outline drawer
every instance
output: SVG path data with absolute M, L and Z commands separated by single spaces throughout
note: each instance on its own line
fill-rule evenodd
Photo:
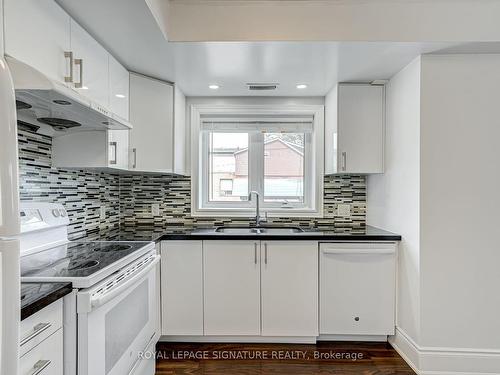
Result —
M 63 375 L 63 330 L 59 329 L 45 340 L 21 357 L 20 362 L 20 375 Z
M 63 300 L 60 299 L 31 316 L 21 322 L 20 331 L 20 355 L 22 356 L 47 338 L 62 327 L 63 323 Z

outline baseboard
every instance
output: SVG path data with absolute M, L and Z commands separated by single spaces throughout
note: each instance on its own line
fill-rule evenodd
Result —
M 260 336 L 161 336 L 159 342 L 188 342 L 211 343 L 269 343 L 312 344 L 316 343 L 317 336 L 282 337 Z
M 368 342 L 387 342 L 388 336 L 384 335 L 343 335 L 325 334 L 321 334 L 317 337 L 317 341 L 345 341 Z
M 389 337 L 389 342 L 395 349 L 418 375 L 500 375 L 500 350 L 477 350 L 457 348 L 423 347 L 419 346 L 414 340 L 401 329 L 397 327 L 395 336 Z

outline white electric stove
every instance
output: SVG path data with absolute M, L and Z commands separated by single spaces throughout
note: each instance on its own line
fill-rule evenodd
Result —
M 22 203 L 20 208 L 21 224 L 21 282 L 71 282 L 75 291 L 65 299 L 65 353 L 65 375 L 154 375 L 154 360 L 144 361 L 143 351 L 152 350 L 159 336 L 158 317 L 158 301 L 156 287 L 157 266 L 160 258 L 152 242 L 138 241 L 69 241 L 67 234 L 69 219 L 66 211 L 62 205 L 50 203 Z

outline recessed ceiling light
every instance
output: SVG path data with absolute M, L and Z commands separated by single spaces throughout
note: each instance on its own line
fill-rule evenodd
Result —
M 83 90 L 87 90 L 90 89 L 86 86 L 84 86 L 79 89 Z
M 115 96 L 118 98 L 125 98 L 125 95 L 121 94 L 116 94 Z
M 307 85 L 305 84 L 297 84 L 296 87 L 298 89 L 306 89 L 307 87 Z
M 219 89 L 220 86 L 216 84 L 211 84 L 210 86 L 209 84 L 209 89 L 210 89 L 214 90 Z

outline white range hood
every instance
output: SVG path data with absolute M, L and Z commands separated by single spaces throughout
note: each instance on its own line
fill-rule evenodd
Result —
M 100 130 L 125 130 L 133 128 L 130 123 L 111 112 L 101 105 L 94 102 L 68 87 L 49 78 L 34 68 L 15 59 L 8 57 L 6 59 L 12 73 L 19 119 L 38 126 L 49 125 L 57 132 Z

